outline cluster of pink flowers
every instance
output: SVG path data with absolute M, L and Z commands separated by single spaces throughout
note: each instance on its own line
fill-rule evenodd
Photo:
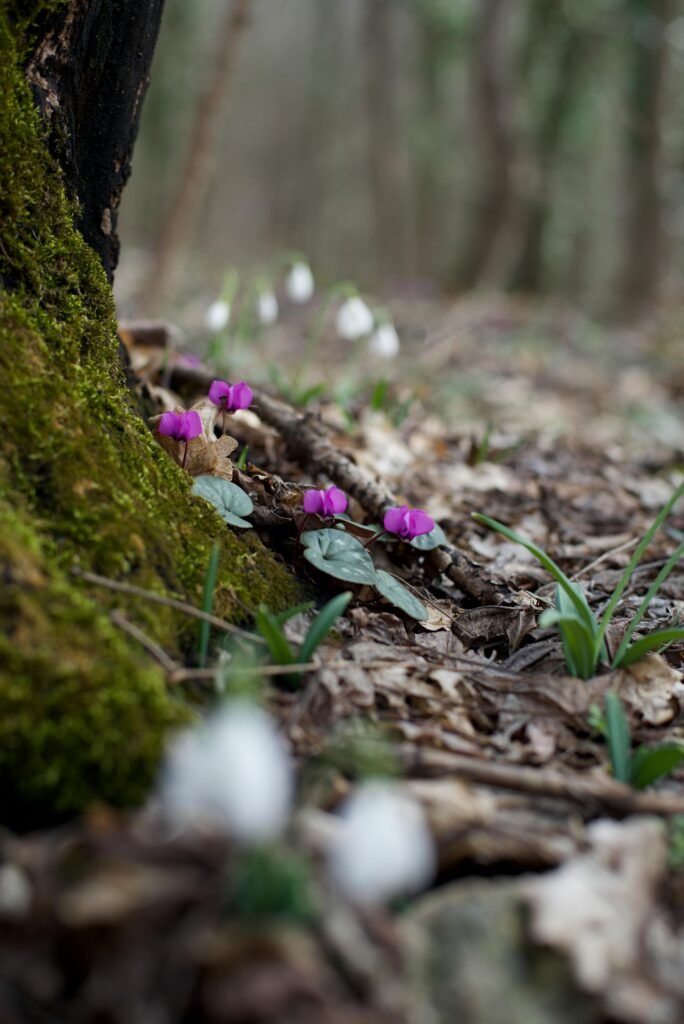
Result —
M 347 498 L 343 491 L 335 486 L 332 486 L 326 490 L 310 490 L 305 493 L 303 501 L 303 506 L 305 513 L 318 515 L 324 517 L 332 517 L 345 511 L 348 503 Z
M 383 523 L 384 531 L 395 535 L 404 540 L 410 541 L 417 537 L 431 532 L 435 526 L 434 520 L 422 509 L 413 509 L 406 505 L 387 508 Z M 346 511 L 348 503 L 345 493 L 334 485 L 326 489 L 311 489 L 306 492 L 303 499 L 304 513 L 330 519 Z M 188 442 L 202 433 L 202 419 L 196 410 L 184 412 L 167 412 L 162 415 L 159 424 L 159 433 L 185 443 L 187 452 Z M 225 413 L 248 408 L 254 399 L 252 389 L 244 382 L 233 384 L 219 380 L 214 380 L 209 389 L 209 399 Z
M 415 537 L 432 532 L 435 526 L 434 520 L 422 509 L 411 509 L 406 505 L 388 508 L 384 516 L 383 527 L 385 532 L 392 533 L 404 540 L 412 541 Z M 305 493 L 303 500 L 304 513 L 318 515 L 324 518 L 331 518 L 346 511 L 348 503 L 345 493 L 334 485 L 325 490 L 310 490 Z
M 224 411 L 231 413 L 241 409 L 249 408 L 253 400 L 253 391 L 244 381 L 233 384 L 220 380 L 214 380 L 210 386 L 208 395 L 211 402 Z
M 385 531 L 395 534 L 405 540 L 412 540 L 418 536 L 430 533 L 435 527 L 435 521 L 422 509 L 411 509 L 406 505 L 396 507 L 391 507 L 385 512 L 383 524 Z
M 162 415 L 158 426 L 159 434 L 171 437 L 178 442 L 188 442 L 202 433 L 202 421 L 198 412 L 194 410 L 183 412 L 167 412 Z

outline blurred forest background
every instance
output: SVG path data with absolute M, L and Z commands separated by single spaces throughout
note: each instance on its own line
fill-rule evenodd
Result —
M 168 0 L 131 179 L 122 207 L 119 300 L 126 313 L 158 315 L 182 297 L 216 294 L 227 267 L 271 266 L 277 255 L 290 250 L 305 252 L 322 284 L 349 278 L 379 296 L 457 296 L 475 287 L 562 298 L 592 316 L 634 318 L 662 299 L 677 304 L 684 256 L 684 120 L 679 99 L 684 87 L 684 3 L 677 0 L 239 0 Z

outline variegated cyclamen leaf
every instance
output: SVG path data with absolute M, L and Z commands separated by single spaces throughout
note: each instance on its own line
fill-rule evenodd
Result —
M 442 528 L 436 523 L 434 527 L 429 533 L 420 535 L 409 541 L 410 546 L 423 551 L 429 551 L 448 542 Z
M 194 495 L 201 497 L 213 505 L 227 524 L 243 528 L 253 528 L 251 524 L 241 517 L 250 514 L 253 510 L 253 503 L 245 491 L 235 484 L 222 478 L 208 475 L 203 475 L 195 478 L 192 491 Z
M 424 605 L 397 579 L 383 570 L 376 570 L 376 588 L 388 601 L 410 616 L 420 621 L 428 619 L 428 612 Z
M 370 556 L 362 544 L 348 533 L 340 530 L 327 528 L 321 530 L 307 531 L 302 534 L 301 540 L 307 560 L 318 569 L 338 579 L 353 583 L 374 585 L 376 581 L 376 571 Z

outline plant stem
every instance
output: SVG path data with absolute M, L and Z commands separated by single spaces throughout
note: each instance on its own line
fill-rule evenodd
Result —
M 384 528 L 371 537 L 369 540 L 364 543 L 364 548 L 367 549 L 380 538 L 388 532 Z

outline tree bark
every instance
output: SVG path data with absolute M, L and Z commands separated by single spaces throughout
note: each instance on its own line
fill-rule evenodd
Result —
M 291 579 L 254 538 L 233 535 L 207 504 L 191 497 L 189 477 L 166 455 L 133 409 L 118 359 L 113 299 L 103 266 L 111 276 L 116 259 L 115 211 L 126 174 L 160 9 L 158 0 L 49 0 L 53 16 L 41 17 L 46 0 L 0 0 L 0 375 L 0 639 L 0 782 L 5 820 L 34 824 L 54 814 L 74 813 L 96 799 L 125 805 L 143 799 L 155 774 L 165 735 L 190 715 L 190 706 L 167 691 L 163 674 L 129 635 L 118 632 L 110 617 L 114 608 L 70 573 L 75 567 L 199 605 L 213 542 L 220 546 L 221 567 L 214 596 L 214 613 L 225 618 L 240 616 L 262 599 L 282 606 L 296 595 Z M 129 599 L 125 609 L 151 638 L 175 656 L 194 649 L 197 636 L 180 614 Z M 116 95 L 106 102 L 108 72 Z M 47 126 L 39 118 L 33 95 L 45 113 Z M 88 243 L 74 225 L 75 218 L 90 238 Z M 111 232 L 101 229 L 110 210 Z
M 75 224 L 90 246 L 99 254 L 110 282 L 118 261 L 119 245 L 116 229 L 121 193 L 130 173 L 132 152 L 165 0 L 148 0 L 136 3 L 129 0 L 71 0 L 57 11 L 47 24 L 30 59 L 26 73 L 42 115 L 49 128 L 48 145 L 62 167 L 66 187 L 80 205 Z

